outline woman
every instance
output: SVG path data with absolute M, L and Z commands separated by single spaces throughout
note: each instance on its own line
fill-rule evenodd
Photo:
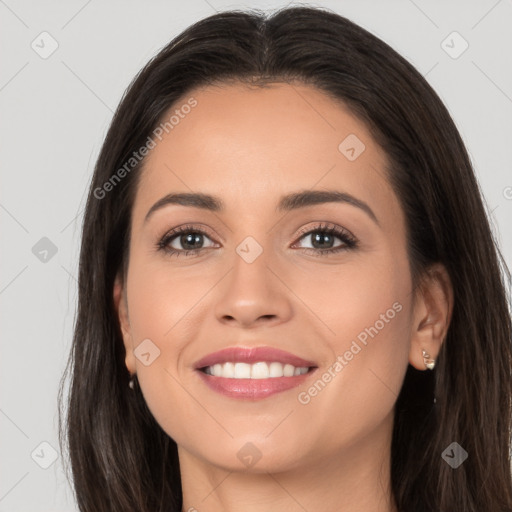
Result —
M 67 443 L 77 501 L 81 511 L 267 511 L 271 510 L 488 511 L 512 511 L 510 457 L 511 325 L 503 275 L 511 279 L 491 232 L 470 161 L 456 128 L 441 100 L 416 70 L 385 43 L 353 23 L 326 9 L 294 6 L 267 16 L 257 11 L 219 13 L 193 25 L 168 44 L 136 77 L 118 107 L 96 165 L 85 212 L 80 260 L 78 314 L 69 366 L 72 377 L 66 423 L 62 422 L 61 444 Z

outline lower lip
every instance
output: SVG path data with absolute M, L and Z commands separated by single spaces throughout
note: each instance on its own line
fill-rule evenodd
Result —
M 203 381 L 211 389 L 219 393 L 232 398 L 245 399 L 261 399 L 296 387 L 303 383 L 317 368 L 313 368 L 308 373 L 300 375 L 288 377 L 280 377 L 261 379 L 240 379 L 217 377 L 207 374 L 200 370 L 196 370 Z

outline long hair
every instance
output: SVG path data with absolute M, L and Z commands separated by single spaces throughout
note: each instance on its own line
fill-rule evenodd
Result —
M 75 497 L 81 512 L 146 512 L 181 511 L 182 495 L 176 443 L 155 423 L 135 379 L 135 390 L 130 390 L 121 333 L 113 301 L 113 284 L 117 273 L 126 274 L 132 207 L 143 158 L 126 171 L 126 163 L 146 142 L 169 109 L 196 87 L 233 82 L 261 85 L 272 82 L 303 83 L 317 88 L 362 120 L 389 158 L 388 178 L 405 213 L 409 263 L 414 286 L 418 285 L 432 263 L 441 262 L 448 270 L 455 296 L 451 321 L 433 372 L 421 372 L 409 365 L 395 408 L 391 455 L 391 480 L 393 496 L 401 512 L 443 511 L 486 512 L 512 511 L 512 492 L 510 460 L 512 331 L 509 299 L 506 290 L 511 277 L 491 230 L 486 207 L 464 144 L 444 104 L 419 72 L 387 44 L 347 19 L 325 8 L 302 6 L 282 9 L 269 14 L 256 10 L 222 12 L 196 22 L 165 46 L 137 75 L 125 93 L 112 120 L 94 170 L 83 219 L 78 282 L 78 302 L 72 348 L 59 391 L 59 443 L 70 459 Z M 469 454 L 467 460 L 455 469 L 442 458 L 446 448 L 455 441 Z M 65 419 L 62 396 L 65 376 L 72 372 Z

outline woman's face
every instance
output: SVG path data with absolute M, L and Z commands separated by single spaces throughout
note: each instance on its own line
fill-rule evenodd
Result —
M 304 85 L 275 84 L 266 88 L 248 88 L 238 84 L 198 89 L 172 108 L 180 112 L 148 155 L 133 207 L 129 265 L 122 298 L 120 281 L 115 284 L 129 372 L 136 373 L 145 399 L 158 424 L 179 444 L 180 458 L 186 454 L 204 462 L 232 470 L 277 471 L 315 463 L 356 449 L 368 458 L 389 444 L 394 404 L 401 387 L 411 353 L 412 294 L 403 211 L 385 176 L 386 157 L 362 123 L 318 90 Z M 316 367 L 302 375 L 246 379 L 229 377 L 266 376 L 265 371 L 288 371 L 277 354 L 260 355 L 260 361 L 275 364 L 249 366 L 228 364 L 211 369 L 226 376 L 207 375 L 194 367 L 201 358 L 228 347 L 272 347 L 301 358 Z M 154 205 L 169 194 L 207 194 L 223 205 L 216 209 L 169 201 L 150 211 Z M 308 201 L 314 191 L 339 193 L 340 201 Z M 184 233 L 164 238 L 173 228 L 186 227 Z M 300 193 L 305 194 L 305 200 L 282 199 Z M 220 382 L 227 383 L 228 392 L 213 388 Z M 337 234 L 323 231 L 335 227 Z M 278 390 L 276 382 L 287 384 Z M 233 354 L 226 361 L 235 363 Z

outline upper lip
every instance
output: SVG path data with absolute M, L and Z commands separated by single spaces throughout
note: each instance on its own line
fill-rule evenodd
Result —
M 194 368 L 198 369 L 228 362 L 242 362 L 250 364 L 260 362 L 279 362 L 283 364 L 289 364 L 295 367 L 317 367 L 314 362 L 306 360 L 288 352 L 268 346 L 248 347 L 232 346 L 207 355 L 194 363 Z

